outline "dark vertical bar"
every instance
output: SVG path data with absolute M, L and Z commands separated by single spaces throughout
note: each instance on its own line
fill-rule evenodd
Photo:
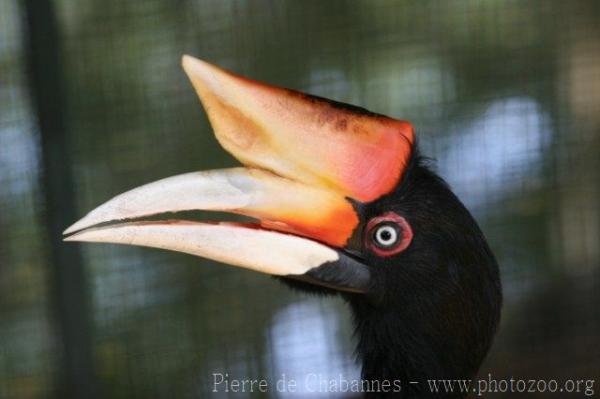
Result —
M 58 332 L 62 346 L 59 398 L 92 398 L 97 396 L 91 342 L 90 304 L 87 289 L 88 285 L 79 248 L 76 244 L 66 244 L 62 242 L 62 230 L 75 220 L 75 209 L 72 171 L 69 156 L 65 112 L 64 76 L 61 61 L 60 37 L 52 0 L 24 0 L 22 4 L 23 25 L 29 81 L 33 105 L 37 115 L 41 141 L 42 170 L 40 183 L 43 190 L 45 209 L 43 222 L 46 227 L 46 239 L 48 244 L 54 315 L 58 323 Z

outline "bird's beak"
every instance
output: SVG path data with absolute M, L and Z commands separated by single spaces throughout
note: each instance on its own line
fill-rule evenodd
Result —
M 189 56 L 183 56 L 183 66 L 202 102 L 221 145 L 247 167 L 183 174 L 142 186 L 115 197 L 92 211 L 65 231 L 67 241 L 106 242 L 155 247 L 188 253 L 270 274 L 294 277 L 341 290 L 363 292 L 369 288 L 369 268 L 347 254 L 342 250 L 361 222 L 351 202 L 370 202 L 391 191 L 397 185 L 411 154 L 413 134 L 411 124 L 372 113 L 365 110 L 246 79 Z M 257 218 L 257 223 L 216 223 L 175 220 L 147 220 L 152 216 L 190 210 L 223 211 Z

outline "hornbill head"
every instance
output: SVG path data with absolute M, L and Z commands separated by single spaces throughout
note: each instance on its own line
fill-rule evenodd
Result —
M 428 169 L 417 152 L 412 125 L 407 122 L 375 114 L 364 109 L 249 80 L 189 56 L 183 56 L 183 66 L 203 104 L 220 144 L 246 167 L 183 174 L 150 183 L 119 195 L 98 207 L 66 230 L 66 241 L 106 242 L 153 247 L 183 252 L 277 276 L 296 288 L 325 293 L 341 293 L 352 306 L 358 330 L 358 349 L 365 377 L 418 379 L 430 376 L 473 376 L 488 349 L 498 320 L 501 298 L 497 266 L 477 223 L 441 179 Z M 195 210 L 229 212 L 255 218 L 253 223 L 209 222 L 149 218 L 157 215 Z

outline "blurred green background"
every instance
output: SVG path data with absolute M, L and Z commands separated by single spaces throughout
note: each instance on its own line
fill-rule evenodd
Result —
M 83 214 L 118 193 L 150 181 L 188 171 L 231 166 L 237 163 L 219 147 L 196 97 L 181 68 L 180 57 L 186 52 L 259 80 L 366 107 L 371 110 L 413 122 L 424 153 L 436 159 L 438 169 L 479 220 L 499 260 L 506 295 L 501 328 L 481 374 L 501 378 L 600 378 L 600 1 L 584 1 L 380 1 L 0 0 L 0 398 L 84 397 L 89 398 L 228 397 L 211 393 L 212 372 L 227 372 L 231 377 L 276 378 L 282 373 L 299 378 L 309 372 L 357 377 L 349 312 L 340 300 L 314 298 L 290 291 L 268 277 L 176 253 L 122 246 L 62 244 L 59 232 Z

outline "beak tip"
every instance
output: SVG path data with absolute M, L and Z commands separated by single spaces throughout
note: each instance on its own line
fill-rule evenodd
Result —
M 77 238 L 77 234 L 67 235 L 67 230 L 64 230 L 66 231 L 62 234 L 65 235 L 62 240 L 65 242 L 70 242 L 79 241 Z
M 88 223 L 86 223 L 85 218 L 79 220 L 68 227 L 64 230 L 62 234 L 64 235 L 68 235 L 84 228 L 87 227 Z
M 86 230 L 76 229 L 76 233 L 67 233 L 71 235 L 63 236 L 63 242 L 110 242 L 99 237 L 98 230 L 93 228 Z
M 185 72 L 203 103 L 210 100 L 213 96 L 227 98 L 232 89 L 231 82 L 237 80 L 235 75 L 216 66 L 208 62 L 189 55 L 182 55 L 182 66 Z
M 184 54 L 181 61 L 183 69 L 190 78 L 202 78 L 207 79 L 212 70 L 213 72 L 217 68 L 207 62 L 192 56 Z
M 195 58 L 187 54 L 184 54 L 181 59 L 181 63 L 183 68 L 185 69 L 196 60 Z
M 103 222 L 104 220 L 97 217 L 90 217 L 90 213 L 65 229 L 62 234 L 65 236 L 74 233 L 92 226 L 99 223 Z

